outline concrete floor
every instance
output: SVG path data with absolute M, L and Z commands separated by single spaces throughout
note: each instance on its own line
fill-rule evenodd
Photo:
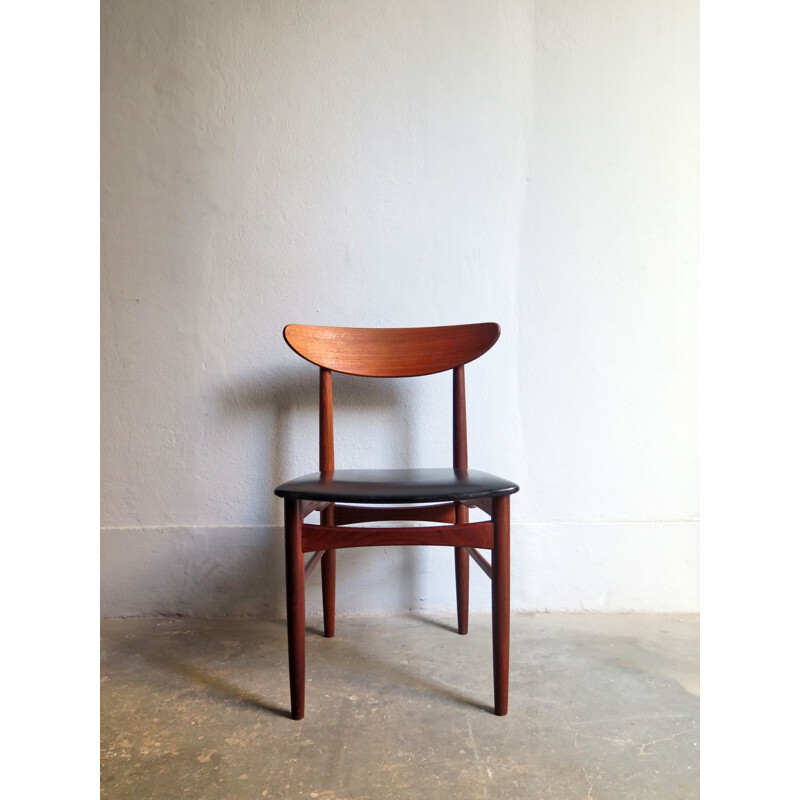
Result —
M 290 720 L 284 623 L 266 620 L 138 619 L 104 621 L 102 628 L 101 794 L 103 798 L 206 798 L 314 798 L 318 800 L 416 798 L 588 798 L 695 798 L 699 796 L 699 722 L 698 617 L 638 614 L 525 614 L 512 617 L 510 713 L 502 719 L 492 714 L 490 617 L 473 614 L 468 637 L 453 633 L 453 618 L 420 616 L 338 619 L 336 639 L 323 639 L 320 621 L 310 620 L 307 639 L 307 715 L 301 723 Z

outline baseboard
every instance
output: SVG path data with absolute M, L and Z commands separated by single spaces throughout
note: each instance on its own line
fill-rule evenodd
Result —
M 699 524 L 695 521 L 522 523 L 512 524 L 512 606 L 515 610 L 695 612 L 699 610 Z M 282 616 L 285 610 L 283 532 L 277 527 L 171 527 L 101 528 L 101 612 L 104 617 L 169 615 L 224 616 Z M 454 611 L 455 597 L 452 549 L 399 547 L 340 550 L 337 561 L 337 612 L 344 614 L 400 613 L 411 610 L 435 612 Z M 490 610 L 489 581 L 474 563 L 471 574 L 471 610 Z M 307 582 L 307 614 L 322 613 L 318 568 Z

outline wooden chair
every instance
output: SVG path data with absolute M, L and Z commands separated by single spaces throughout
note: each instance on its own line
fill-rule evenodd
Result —
M 510 495 L 520 489 L 514 482 L 468 468 L 464 366 L 490 349 L 501 334 L 497 323 L 477 324 L 426 328 L 368 329 L 288 325 L 284 330 L 284 339 L 295 352 L 320 368 L 319 437 L 319 471 L 283 483 L 273 491 L 284 500 L 286 573 L 291 712 L 295 721 L 304 717 L 305 671 L 305 579 L 321 560 L 325 637 L 334 636 L 336 549 L 352 547 L 399 545 L 454 546 L 458 627 L 460 635 L 468 632 L 469 556 L 474 559 L 492 581 L 494 713 L 505 716 L 508 708 L 510 576 Z M 408 377 L 425 375 L 453 369 L 453 468 L 394 470 L 335 470 L 332 401 L 332 371 L 364 377 Z M 416 520 L 440 523 L 434 527 L 350 528 L 349 524 L 384 520 Z M 477 507 L 490 515 L 491 521 L 469 522 L 469 507 Z M 305 524 L 304 519 L 315 510 L 321 511 L 321 525 Z M 491 549 L 491 564 L 476 550 Z M 367 507 L 371 504 L 400 503 L 395 507 Z M 304 553 L 313 554 L 304 565 Z

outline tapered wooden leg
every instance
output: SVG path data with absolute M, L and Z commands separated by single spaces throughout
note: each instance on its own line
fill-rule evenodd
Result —
M 460 547 L 455 547 L 455 556 L 456 593 L 457 607 L 458 633 L 465 636 L 468 632 L 469 600 L 469 556 L 466 548 Z
M 455 549 L 455 570 L 458 630 L 459 634 L 464 635 L 468 634 L 469 600 L 469 564 L 470 558 L 466 548 L 459 547 Z M 469 523 L 469 508 L 463 504 L 455 503 L 455 520 L 457 524 Z
M 288 642 L 291 704 L 291 715 L 294 720 L 301 720 L 304 715 L 305 685 L 305 587 L 304 562 L 302 548 L 302 518 L 300 512 L 300 501 L 286 499 L 284 502 L 287 611 Z
M 323 607 L 324 625 L 324 636 L 331 639 L 334 635 L 335 623 L 336 564 L 336 549 L 326 551 L 322 558 L 321 566 L 322 574 Z M 332 502 L 321 513 L 321 524 L 335 526 L 335 507 Z
M 500 716 L 508 714 L 509 649 L 510 633 L 510 500 L 509 496 L 494 498 L 492 504 L 492 515 L 494 534 L 492 557 L 492 611 L 494 692 L 495 714 Z
M 336 560 L 336 549 L 326 551 L 321 560 L 323 600 L 324 628 L 324 633 L 325 637 L 330 638 L 334 637 L 335 624 Z
M 469 576 L 470 560 L 468 552 L 464 547 L 456 547 L 455 553 L 456 592 L 457 606 L 458 633 L 465 636 L 468 632 L 469 602 Z

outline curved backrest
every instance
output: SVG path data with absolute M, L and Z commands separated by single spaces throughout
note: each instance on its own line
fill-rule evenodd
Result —
M 475 324 L 418 328 L 354 328 L 311 326 L 291 324 L 284 328 L 284 339 L 291 348 L 302 357 L 322 368 L 337 372 L 366 377 L 410 377 L 430 374 L 452 369 L 476 359 L 492 347 L 500 336 L 500 327 L 495 323 L 479 323 Z

